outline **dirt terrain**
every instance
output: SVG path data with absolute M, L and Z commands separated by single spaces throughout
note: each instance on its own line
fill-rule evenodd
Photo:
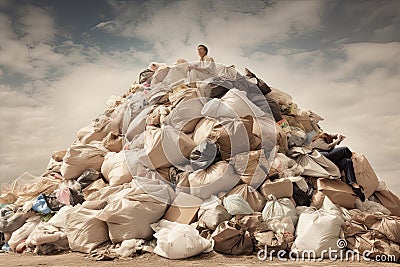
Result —
M 358 262 L 332 261 L 327 260 L 321 261 L 290 261 L 284 262 L 274 258 L 272 262 L 268 260 L 264 261 L 258 260 L 256 255 L 246 256 L 229 256 L 220 254 L 213 252 L 182 260 L 170 260 L 163 258 L 151 253 L 147 253 L 127 259 L 117 259 L 110 261 L 96 261 L 85 254 L 71 252 L 67 252 L 62 254 L 56 255 L 41 256 L 29 254 L 18 254 L 10 253 L 0 254 L 0 266 L 89 266 L 105 266 L 109 267 L 114 266 L 200 266 L 264 266 L 313 266 L 336 267 L 345 267 L 368 266 L 372 267 L 379 266 L 391 267 L 400 265 L 393 263 L 372 262 L 362 261 Z

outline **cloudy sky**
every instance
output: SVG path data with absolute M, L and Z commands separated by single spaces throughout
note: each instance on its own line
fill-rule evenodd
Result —
M 43 172 L 53 151 L 68 148 L 75 138 L 76 132 L 104 111 L 105 103 L 111 95 L 122 95 L 142 70 L 152 61 L 172 63 L 181 58 L 197 60 L 196 47 L 200 42 L 209 46 L 211 56 L 220 63 L 233 64 L 241 71 L 247 66 L 271 85 L 291 94 L 300 107 L 311 109 L 326 119 L 320 124 L 326 131 L 344 133 L 347 137 L 345 142 L 352 150 L 365 154 L 378 174 L 394 192 L 400 195 L 400 115 L 400 1 L 203 1 L 148 1 L 88 0 L 82 1 L 60 0 L 0 0 L 0 117 L 0 180 L 4 181 L 15 178 L 26 171 L 38 176 Z

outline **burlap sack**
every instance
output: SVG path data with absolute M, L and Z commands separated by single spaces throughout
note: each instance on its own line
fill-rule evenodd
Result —
M 113 132 L 109 132 L 105 138 L 104 137 L 103 143 L 104 147 L 109 150 L 113 152 L 120 152 L 122 149 L 122 143 L 123 137 L 118 134 Z
M 256 189 L 260 186 L 267 177 L 268 173 L 269 164 L 266 158 L 263 150 L 253 151 L 245 152 L 237 154 L 230 159 L 230 163 L 234 165 L 235 171 L 240 177 L 243 182 L 251 186 Z
M 242 195 L 243 199 L 247 201 L 252 209 L 257 212 L 261 211 L 265 205 L 266 201 L 265 197 L 261 195 L 258 191 L 251 187 L 246 184 L 241 184 L 232 189 L 227 195 L 227 196 L 235 194 Z
M 275 196 L 277 199 L 287 197 L 285 198 L 289 198 L 292 197 L 293 193 L 293 186 L 291 181 L 287 179 L 283 178 L 281 179 L 276 179 L 272 181 L 268 179 L 262 184 L 259 190 L 264 197 L 266 197 L 271 194 Z
M 66 232 L 69 244 L 71 250 L 85 253 L 89 253 L 101 244 L 109 240 L 108 232 L 108 228 L 106 223 L 96 218 L 96 217 L 100 212 L 100 210 L 92 210 L 84 208 L 79 205 L 66 211 L 66 218 L 65 222 L 66 228 Z
M 191 194 L 203 199 L 207 199 L 211 197 L 211 195 L 216 195 L 221 192 L 228 192 L 237 184 L 240 178 L 234 171 L 234 167 L 225 161 L 219 161 L 204 170 L 199 170 L 194 172 L 189 175 L 190 191 Z
M 165 167 L 169 167 L 189 163 L 188 157 L 195 146 L 195 144 L 191 138 L 178 130 L 166 125 L 165 127 L 159 128 L 151 126 L 146 127 L 144 139 L 145 143 L 144 146 L 147 156 L 142 162 L 147 168 L 154 169 Z
M 198 213 L 198 222 L 200 227 L 207 228 L 213 230 L 215 230 L 218 225 L 223 222 L 231 219 L 233 217 L 227 211 L 224 206 L 220 205 L 216 205 L 207 209 L 202 209 L 201 207 Z
M 321 193 L 315 193 L 318 194 L 313 196 L 312 205 L 318 208 L 322 203 L 324 195 L 328 196 L 331 201 L 336 204 L 346 208 L 350 209 L 354 208 L 356 198 L 357 198 L 350 186 L 340 180 L 326 179 L 322 178 L 317 180 L 317 190 Z
M 253 132 L 252 134 L 253 126 L 253 118 L 250 116 L 246 116 L 241 118 L 224 118 L 214 125 L 211 134 L 210 132 L 209 138 L 215 141 L 219 146 L 222 159 L 226 160 L 232 156 L 242 152 L 246 152 L 250 150 L 250 146 L 255 142 Z
M 101 167 L 101 171 L 105 179 L 109 182 L 110 186 L 114 186 L 119 185 L 130 182 L 132 180 L 132 176 L 127 165 L 125 157 L 129 151 L 121 151 L 117 153 L 113 152 L 107 153 L 104 161 Z
M 364 155 L 359 153 L 353 153 L 352 159 L 355 175 L 356 175 L 357 183 L 363 187 L 364 191 L 365 198 L 367 199 L 375 192 L 378 187 L 379 181 L 378 183 L 378 178 L 372 167 Z
M 385 207 L 390 210 L 392 214 L 396 216 L 400 216 L 400 201 L 399 197 L 394 194 L 389 190 L 383 190 L 381 191 L 376 191 L 374 194 L 380 203 Z
M 66 179 L 73 179 L 77 178 L 87 169 L 92 168 L 100 171 L 102 163 L 103 163 L 105 154 L 109 151 L 105 148 L 101 142 L 96 142 L 94 141 L 89 144 L 83 144 L 76 142 L 68 149 L 63 159 L 63 163 L 61 167 L 61 172 L 62 176 Z
M 244 231 L 238 224 L 231 221 L 225 221 L 218 226 L 212 235 L 212 239 L 214 240 L 214 245 L 213 250 L 219 253 L 232 255 L 236 255 L 251 254 L 253 250 L 253 245 L 251 237 L 248 231 Z

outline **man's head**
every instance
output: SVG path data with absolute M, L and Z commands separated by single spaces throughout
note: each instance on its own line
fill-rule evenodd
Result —
M 208 49 L 205 45 L 200 44 L 197 48 L 198 54 L 201 58 L 208 54 Z

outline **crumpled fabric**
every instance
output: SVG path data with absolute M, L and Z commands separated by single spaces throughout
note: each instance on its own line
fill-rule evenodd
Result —
M 48 214 L 52 211 L 49 207 L 45 199 L 45 196 L 42 194 L 40 194 L 37 198 L 35 203 L 33 204 L 32 209 L 37 212 L 44 214 Z

